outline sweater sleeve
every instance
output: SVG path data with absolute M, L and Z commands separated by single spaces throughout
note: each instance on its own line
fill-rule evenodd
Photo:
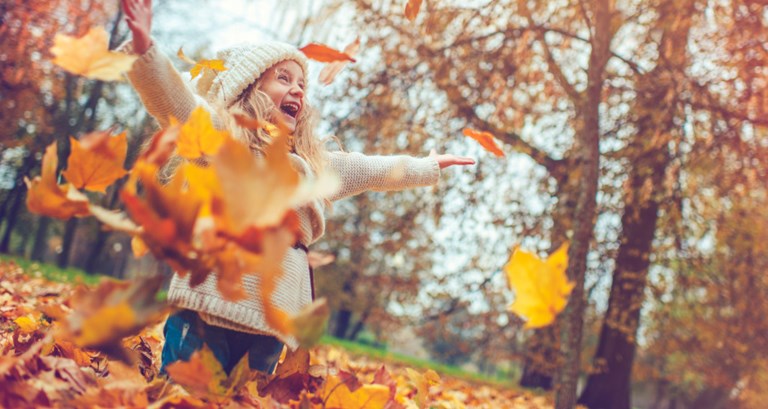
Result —
M 387 191 L 400 190 L 417 187 L 434 185 L 439 181 L 440 169 L 436 160 L 428 157 L 418 158 L 404 155 L 390 156 L 368 156 L 358 153 L 332 152 L 328 154 L 328 165 L 339 174 L 341 181 L 341 186 L 338 192 L 329 199 L 337 200 L 367 191 Z
M 203 106 L 211 113 L 215 126 L 220 127 L 218 119 L 210 106 L 204 99 L 193 92 L 165 54 L 153 43 L 148 50 L 135 61 L 131 69 L 127 74 L 128 78 L 138 93 L 146 109 L 159 123 L 162 128 L 168 127 L 171 115 L 181 122 L 186 121 L 192 111 L 198 106 Z M 128 42 L 120 47 L 121 52 L 132 52 L 132 44 Z

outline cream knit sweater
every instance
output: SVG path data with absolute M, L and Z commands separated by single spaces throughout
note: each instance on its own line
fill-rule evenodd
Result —
M 329 200 L 337 200 L 371 190 L 379 191 L 400 190 L 408 188 L 433 185 L 437 183 L 440 173 L 439 165 L 434 158 L 416 158 L 408 156 L 368 156 L 357 153 L 331 152 L 327 154 L 327 165 L 341 177 L 341 189 Z M 280 333 L 266 324 L 261 300 L 258 295 L 259 277 L 255 274 L 244 274 L 243 285 L 248 295 L 244 300 L 234 302 L 223 299 L 216 289 L 216 277 L 214 273 L 202 284 L 193 288 L 189 284 L 188 278 L 182 278 L 175 274 L 171 281 L 168 298 L 173 305 L 199 312 L 202 318 L 210 324 L 245 332 L 275 335 L 294 350 L 298 345 L 295 338 Z M 194 93 L 173 66 L 167 57 L 153 45 L 148 51 L 137 59 L 128 75 L 149 113 L 164 127 L 168 126 L 170 115 L 184 122 L 195 107 L 201 104 L 211 110 L 206 101 Z M 291 248 L 288 252 L 282 264 L 284 272 L 272 296 L 273 303 L 293 316 L 311 302 L 312 294 L 307 255 L 303 250 Z M 301 229 L 301 242 L 308 247 L 325 233 L 324 204 L 322 200 L 317 200 L 298 209 Z M 296 155 L 293 160 L 301 166 L 304 174 L 311 172 L 307 163 Z M 130 50 L 129 44 L 122 49 Z

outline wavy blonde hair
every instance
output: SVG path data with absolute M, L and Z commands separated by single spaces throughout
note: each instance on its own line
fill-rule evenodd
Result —
M 257 120 L 275 122 L 273 115 L 280 112 L 278 108 L 268 95 L 260 90 L 261 80 L 260 78 L 246 88 L 227 110 L 225 115 L 221 115 L 223 124 L 234 138 L 244 143 L 255 152 L 262 152 L 264 147 L 268 144 L 271 138 L 264 130 L 244 128 L 236 123 L 234 114 L 244 114 Z M 296 127 L 291 139 L 293 152 L 305 160 L 315 174 L 319 173 L 324 166 L 324 150 L 323 143 L 315 136 L 315 132 L 318 116 L 316 110 L 307 104 L 304 98 L 301 111 L 297 119 Z

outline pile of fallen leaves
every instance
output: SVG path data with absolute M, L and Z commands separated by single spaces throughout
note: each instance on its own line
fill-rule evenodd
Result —
M 119 309 L 110 316 L 101 316 L 98 320 L 86 319 L 79 333 L 71 334 L 72 325 L 62 325 L 65 320 L 81 320 L 78 302 L 86 299 L 84 294 L 97 295 L 105 282 L 96 288 L 51 282 L 24 271 L 14 262 L 1 262 L 0 270 L 0 407 L 147 407 L 160 408 L 185 407 L 326 408 L 537 408 L 552 407 L 547 398 L 441 376 L 431 370 L 419 371 L 396 364 L 384 364 L 365 357 L 353 357 L 337 347 L 321 346 L 286 355 L 273 376 L 259 376 L 249 371 L 245 359 L 227 376 L 210 351 L 203 349 L 188 362 L 178 362 L 168 368 L 170 379 L 158 375 L 162 337 L 162 321 L 122 340 L 123 349 L 114 347 L 115 354 L 79 346 L 93 326 L 111 325 L 119 330 Z M 105 281 L 109 285 L 122 285 L 120 282 Z

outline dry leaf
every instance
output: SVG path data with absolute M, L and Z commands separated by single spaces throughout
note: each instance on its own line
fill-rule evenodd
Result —
M 218 130 L 214 127 L 210 113 L 203 106 L 198 106 L 190 115 L 186 122 L 181 128 L 177 140 L 177 153 L 184 158 L 189 159 L 196 159 L 202 156 L 215 154 L 225 140 L 231 139 L 227 132 Z M 172 119 L 171 126 L 175 125 L 176 121 Z
M 405 15 L 408 20 L 413 21 L 416 19 L 422 3 L 422 0 L 408 0 L 404 11 Z
M 191 78 L 193 79 L 197 77 L 204 70 L 210 70 L 215 72 L 219 72 L 223 71 L 227 69 L 224 65 L 224 61 L 216 59 L 203 59 L 197 62 L 186 56 L 183 52 L 182 48 L 179 48 L 177 55 L 181 60 L 194 66 L 190 70 Z
M 108 35 L 103 27 L 95 27 L 90 29 L 86 35 L 80 38 L 76 38 L 61 34 L 57 34 L 54 39 L 54 46 L 50 49 L 55 57 L 53 63 L 71 73 L 93 79 L 108 81 L 117 81 L 122 79 L 122 75 L 130 69 L 137 56 L 114 52 L 108 50 Z
M 35 213 L 66 220 L 74 216 L 86 216 L 90 214 L 88 198 L 69 184 L 57 185 L 56 169 L 58 164 L 56 142 L 47 147 L 43 157 L 41 175 L 36 177 L 31 182 L 28 178 L 24 179 L 28 189 L 26 201 L 29 211 Z
M 326 325 L 330 316 L 330 309 L 325 298 L 319 298 L 309 305 L 303 308 L 293 319 L 294 336 L 297 338 L 302 348 L 309 348 L 315 345 L 325 332 Z
M 575 284 L 567 280 L 566 271 L 568 263 L 568 243 L 564 244 L 547 259 L 542 261 L 534 254 L 526 252 L 516 248 L 509 261 L 504 267 L 510 286 L 515 292 L 515 300 L 509 307 L 511 311 L 528 319 L 524 328 L 537 328 L 546 326 L 552 323 L 557 315 L 565 306 L 569 295 Z
M 499 157 L 503 157 L 506 155 L 504 153 L 496 144 L 494 136 L 488 132 L 483 132 L 468 128 L 463 130 L 463 134 L 475 140 L 480 143 L 483 148 Z
M 341 61 L 336 61 L 328 63 L 321 71 L 319 75 L 319 81 L 325 85 L 329 85 L 341 70 L 349 64 L 350 60 L 343 60 Z M 358 50 L 360 45 L 360 38 L 358 37 L 355 41 L 351 43 L 344 48 L 343 52 L 349 56 L 354 57 Z
M 115 137 L 111 137 L 109 132 L 95 132 L 84 136 L 80 141 L 70 137 L 71 152 L 67 164 L 67 169 L 61 173 L 75 188 L 101 192 L 105 192 L 106 188 L 127 173 L 123 167 L 127 152 L 127 141 L 125 132 Z
M 348 61 L 355 62 L 356 60 L 349 55 L 322 44 L 311 43 L 299 49 L 309 58 L 320 62 L 324 62 L 328 63 L 338 61 Z
M 325 399 L 325 407 L 330 409 L 334 408 L 341 409 L 384 408 L 387 403 L 390 399 L 390 390 L 388 386 L 377 384 L 368 384 L 362 385 L 356 388 L 350 388 L 349 381 L 344 377 L 349 375 L 343 373 L 338 376 L 328 376 L 325 383 L 323 395 Z

